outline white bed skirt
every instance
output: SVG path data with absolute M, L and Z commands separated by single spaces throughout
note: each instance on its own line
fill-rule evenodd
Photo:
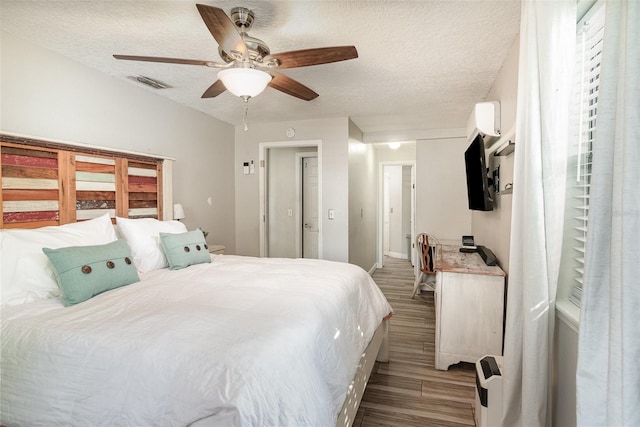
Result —
M 384 320 L 377 329 L 372 339 L 362 355 L 356 374 L 349 387 L 344 404 L 340 412 L 336 423 L 337 427 L 349 427 L 353 424 L 356 415 L 371 373 L 376 361 L 385 362 L 389 362 L 389 345 L 388 341 L 389 325 L 389 320 Z

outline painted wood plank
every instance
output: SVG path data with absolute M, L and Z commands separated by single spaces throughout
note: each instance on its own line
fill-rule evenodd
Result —
M 22 222 L 45 221 L 57 221 L 59 218 L 59 211 L 36 211 L 34 212 L 7 212 L 3 213 L 3 222 L 8 223 Z
M 86 220 L 96 218 L 109 213 L 110 217 L 113 218 L 115 217 L 116 213 L 115 209 L 89 209 L 85 210 L 76 210 L 76 214 L 77 220 Z
M 75 207 L 74 206 L 76 195 L 75 164 L 75 154 L 67 151 L 61 151 L 58 153 L 59 175 L 59 181 L 60 191 L 59 198 L 60 208 L 60 223 L 63 224 L 71 223 L 76 221 Z
M 158 199 L 158 195 L 156 193 L 142 192 L 129 192 L 129 199 L 130 201 L 137 200 L 156 200 Z
M 149 163 L 145 162 L 141 162 L 133 160 L 130 160 L 128 164 L 129 167 L 144 169 L 148 169 L 155 170 L 156 168 L 156 162 Z
M 129 184 L 128 188 L 129 188 L 130 191 L 137 192 L 148 192 L 157 193 L 157 185 L 141 184 Z
M 155 200 L 140 200 L 142 201 L 134 200 L 130 200 L 129 202 L 129 206 L 131 209 L 136 208 L 156 208 L 157 210 L 157 201 Z
M 116 196 L 115 191 L 76 191 L 76 200 L 116 200 Z
M 58 200 L 58 190 L 44 190 L 10 189 L 6 189 L 2 191 L 3 200 L 9 201 L 32 200 Z
M 57 168 L 57 159 L 47 158 L 34 156 L 30 156 L 7 154 L 2 153 L 1 160 L 2 165 L 8 165 L 29 167 L 52 168 Z
M 129 218 L 130 217 L 136 216 L 135 217 L 147 215 L 157 215 L 157 208 L 142 208 L 138 209 L 129 209 L 128 214 Z
M 162 220 L 165 219 L 165 214 L 163 204 L 164 184 L 163 171 L 164 167 L 163 162 L 160 161 L 156 163 L 157 183 L 157 188 L 156 192 L 158 199 L 158 203 L 157 207 L 158 211 L 157 217 Z
M 4 200 L 2 204 L 3 209 L 3 213 L 14 212 L 25 212 L 48 211 L 56 211 L 59 209 L 59 205 L 58 200 L 34 200 L 12 201 L 8 201 Z
M 2 188 L 5 189 L 58 189 L 58 179 L 40 179 L 18 178 L 7 177 L 2 179 Z
M 4 202 L 3 195 L 4 191 L 1 191 L 2 187 L 2 175 L 0 172 L 0 215 L 3 215 L 2 206 L 3 200 Z M 0 165 L 1 163 L 1 156 L 2 158 L 4 148 L 3 145 L 0 145 Z M 4 226 L 4 217 L 3 219 L 0 223 L 0 228 L 1 230 Z
M 121 217 L 126 217 L 129 210 L 129 203 L 128 194 L 130 190 L 128 182 L 128 170 L 129 160 L 125 158 L 118 158 L 116 162 L 116 184 L 117 188 L 116 195 L 116 207 L 117 215 Z
M 50 168 L 36 167 L 19 166 L 9 165 L 2 165 L 2 176 L 5 177 L 26 178 L 45 179 L 58 179 L 58 173 L 57 169 Z
M 106 165 L 114 165 L 116 164 L 116 160 L 112 158 L 108 158 L 88 156 L 79 154 L 78 153 L 75 157 L 75 161 L 78 162 L 90 163 L 94 163 Z
M 141 184 L 156 185 L 157 183 L 157 178 L 155 177 L 151 177 L 135 176 L 129 175 L 128 180 L 129 184 Z
M 59 219 L 51 220 L 45 220 L 39 221 L 41 220 L 27 221 L 17 221 L 13 222 L 5 220 L 3 215 L 3 228 L 10 229 L 15 229 L 19 228 L 26 229 L 31 229 L 43 227 L 48 226 L 55 226 L 59 225 Z M 12 213 L 8 215 L 13 215 Z
M 75 206 L 76 204 L 76 210 L 81 210 L 104 209 L 114 209 L 115 211 L 116 205 L 115 200 L 108 201 L 106 200 L 77 200 Z
M 76 181 L 106 182 L 111 182 L 115 183 L 115 174 L 104 173 L 84 172 L 75 172 Z
M 100 182 L 76 181 L 76 191 L 116 191 L 116 183 Z
M 81 162 L 76 162 L 76 171 L 86 172 L 109 173 L 115 173 L 115 165 L 108 165 L 95 163 Z
M 133 167 L 129 167 L 128 172 L 129 176 L 136 176 L 153 177 L 157 177 L 157 172 L 154 167 L 154 169 L 146 169 Z
M 32 157 L 37 157 L 57 159 L 57 150 L 45 151 L 39 149 L 29 148 L 20 148 L 12 146 L 6 146 L 3 142 L 2 149 L 2 153 L 7 154 L 23 156 Z

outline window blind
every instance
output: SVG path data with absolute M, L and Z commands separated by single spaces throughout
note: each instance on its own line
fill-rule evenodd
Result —
M 572 302 L 579 306 L 581 301 L 584 270 L 584 258 L 588 225 L 590 188 L 592 159 L 592 147 L 596 130 L 600 69 L 604 28 L 604 12 L 605 8 L 603 2 L 598 2 L 578 26 L 577 48 L 578 52 L 578 73 L 580 93 L 578 110 L 579 114 L 579 125 L 577 145 L 577 153 L 573 207 L 574 213 L 573 220 L 574 238 L 573 251 L 574 261 L 573 274 L 574 282 L 570 298 Z

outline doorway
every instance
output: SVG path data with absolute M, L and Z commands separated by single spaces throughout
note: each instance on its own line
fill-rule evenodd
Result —
M 319 185 L 318 162 L 317 152 L 307 152 L 303 153 L 297 153 L 298 160 L 296 164 L 299 165 L 300 172 L 296 174 L 299 178 L 298 193 L 298 198 L 300 201 L 297 229 L 301 231 L 301 236 L 296 241 L 298 249 L 298 257 L 305 258 L 318 259 L 319 217 L 318 204 L 319 194 L 318 189 Z
M 259 199 L 260 203 L 260 256 L 267 257 L 300 258 L 322 258 L 321 218 L 319 214 L 321 207 L 321 148 L 320 141 L 302 141 L 288 142 L 260 143 Z
M 415 235 L 415 162 L 410 161 L 380 162 L 379 173 L 379 190 L 378 253 L 378 266 L 382 267 L 384 263 L 384 256 L 410 260 L 413 266 L 416 261 L 413 246 Z

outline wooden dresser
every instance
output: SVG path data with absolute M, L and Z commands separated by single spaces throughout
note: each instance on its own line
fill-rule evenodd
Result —
M 474 363 L 484 355 L 502 355 L 505 284 L 505 272 L 497 266 L 487 266 L 477 253 L 461 253 L 458 246 L 440 246 L 436 246 L 436 283 L 434 296 L 436 312 L 435 363 L 436 369 L 447 370 L 450 365 L 463 361 Z

